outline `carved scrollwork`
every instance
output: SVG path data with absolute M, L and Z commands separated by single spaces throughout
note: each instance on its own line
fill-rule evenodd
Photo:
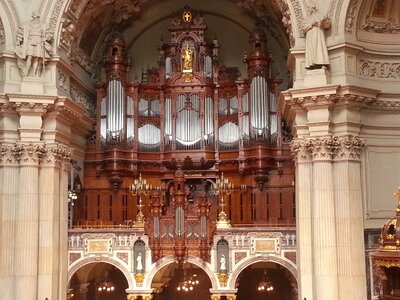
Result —
M 361 59 L 360 62 L 359 73 L 361 76 L 373 78 L 385 78 L 389 79 L 391 78 L 396 79 L 400 79 L 400 62 L 384 62 L 368 60 Z
M 61 144 L 53 144 L 55 145 L 51 145 L 47 146 L 47 151 L 43 161 L 46 164 L 61 166 L 63 164 L 69 164 L 70 160 L 72 156 L 72 149 L 69 147 L 65 145 Z

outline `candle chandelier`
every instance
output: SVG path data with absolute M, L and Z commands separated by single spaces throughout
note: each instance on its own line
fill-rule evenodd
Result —
M 257 288 L 259 292 L 264 292 L 264 291 L 268 292 L 272 292 L 274 289 L 273 285 L 272 285 L 271 281 L 267 280 L 267 273 L 268 272 L 264 271 L 264 280 L 259 283 Z
M 221 177 L 216 179 L 216 181 L 213 186 L 213 193 L 216 195 L 220 195 L 221 197 L 220 203 L 221 209 L 221 210 L 218 216 L 217 227 L 218 228 L 227 228 L 231 227 L 230 222 L 227 215 L 224 210 L 225 205 L 224 198 L 224 194 L 229 195 L 231 194 L 234 189 L 234 185 L 229 181 L 229 179 L 224 177 L 223 173 L 221 173 Z
M 129 189 L 130 193 L 134 196 L 138 196 L 138 205 L 137 203 L 138 211 L 133 227 L 144 227 L 145 223 L 145 218 L 142 209 L 144 205 L 143 204 L 141 195 L 143 195 L 148 196 L 151 191 L 153 190 L 153 186 L 148 183 L 146 179 L 143 179 L 141 174 L 139 174 L 139 179 L 135 179 L 133 183 L 129 185 Z
M 197 277 L 197 274 L 193 274 L 189 277 L 186 276 L 186 271 L 183 280 L 178 284 L 177 289 L 178 292 L 189 292 L 194 290 L 195 286 L 199 285 L 199 281 Z
M 107 279 L 108 277 L 108 273 L 107 271 L 105 278 L 105 280 L 99 284 L 97 290 L 101 293 L 110 293 L 114 292 L 115 288 L 114 284 Z

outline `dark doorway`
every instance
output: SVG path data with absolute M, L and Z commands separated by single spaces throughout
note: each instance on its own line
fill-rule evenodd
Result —
M 236 283 L 238 289 L 237 296 L 237 300 L 297 300 L 297 283 L 290 271 L 278 264 L 270 262 L 261 262 L 252 265 L 243 270 L 239 276 Z
M 201 268 L 189 263 L 185 263 L 184 266 L 179 268 L 177 264 L 171 264 L 159 270 L 153 279 L 152 286 L 156 292 L 153 295 L 153 300 L 199 300 L 210 299 L 210 294 L 209 290 L 211 287 L 211 282 L 207 274 Z

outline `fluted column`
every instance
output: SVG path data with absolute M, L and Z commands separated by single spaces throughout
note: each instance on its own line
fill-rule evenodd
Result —
M 295 140 L 291 145 L 291 150 L 294 155 L 296 164 L 296 176 L 297 180 L 296 185 L 296 205 L 297 249 L 297 258 L 296 260 L 299 273 L 298 280 L 300 299 L 304 299 L 313 300 L 313 286 L 314 282 L 312 253 L 312 235 L 311 194 L 311 183 L 312 165 L 310 153 L 308 151 L 307 141 L 303 140 Z
M 0 148 L 0 267 L 0 299 L 14 299 L 14 288 L 10 288 L 14 286 L 13 270 L 14 268 L 14 248 L 15 226 L 15 214 L 16 210 L 15 205 L 17 196 L 18 178 L 18 163 L 12 153 L 13 145 L 2 145 Z
M 20 164 L 19 171 L 19 193 L 16 199 L 15 248 L 14 266 L 15 284 L 15 300 L 37 300 L 38 274 L 38 251 L 39 219 L 39 197 L 38 192 L 39 162 L 45 151 L 44 145 L 40 143 L 32 144 L 28 144 L 18 143 L 13 150 L 18 159 Z
M 313 157 L 312 180 L 313 189 L 312 204 L 312 224 L 313 254 L 314 280 L 315 284 L 314 291 L 314 299 L 334 300 L 338 300 L 337 258 L 336 232 L 335 209 L 333 169 L 332 158 L 334 154 L 335 146 L 334 140 L 330 137 L 320 138 L 309 139 L 309 150 Z
M 64 245 L 67 238 L 63 227 L 67 227 L 63 213 L 64 209 L 63 206 L 67 203 L 67 199 L 64 190 L 65 181 L 63 171 L 63 166 L 66 162 L 69 165 L 71 154 L 70 148 L 60 144 L 54 144 L 46 147 L 46 154 L 42 160 L 39 178 L 39 245 L 38 284 L 38 299 L 44 299 L 47 297 L 50 299 L 61 299 L 65 298 L 66 285 L 61 280 L 63 272 L 67 274 L 67 268 L 63 265 L 66 260 Z
M 367 294 L 365 280 L 365 255 L 364 246 L 362 204 L 360 155 L 365 146 L 364 142 L 358 137 L 349 136 L 338 139 L 339 145 L 334 164 L 335 192 L 335 200 L 337 239 L 338 271 L 339 295 L 339 299 L 347 299 L 349 294 L 353 300 L 362 300 L 367 299 Z

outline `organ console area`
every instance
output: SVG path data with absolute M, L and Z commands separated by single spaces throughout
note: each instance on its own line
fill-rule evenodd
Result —
M 173 16 L 168 27 L 170 36 L 158 46 L 158 65 L 143 72 L 142 77 L 135 79 L 129 78 L 130 59 L 126 56 L 123 36 L 114 35 L 105 54 L 104 68 L 106 76 L 105 82 L 96 82 L 97 96 L 96 137 L 90 140 L 85 158 L 83 187 L 75 207 L 74 226 L 131 226 L 135 221 L 138 211 L 138 196 L 132 196 L 128 186 L 141 175 L 154 188 L 146 195 L 141 194 L 146 229 L 153 238 L 182 239 L 184 244 L 193 241 L 193 251 L 202 251 L 200 245 L 206 247 L 212 239 L 212 234 L 221 208 L 220 197 L 213 193 L 214 184 L 222 174 L 232 182 L 232 191 L 224 197 L 224 209 L 232 227 L 286 227 L 295 225 L 294 168 L 289 148 L 290 136 L 278 107 L 281 79 L 272 77 L 270 71 L 272 59 L 269 55 L 266 37 L 263 31 L 256 27 L 249 35 L 249 48 L 242 61 L 247 65 L 247 74 L 240 74 L 237 66 L 225 66 L 220 62 L 219 51 L 229 51 L 215 39 L 209 41 L 205 39 L 207 27 L 205 18 L 187 6 Z M 171 250 L 160 246 L 155 256 L 159 257 Z M 132 61 L 141 60 L 133 54 Z M 207 249 L 201 255 L 207 258 Z

